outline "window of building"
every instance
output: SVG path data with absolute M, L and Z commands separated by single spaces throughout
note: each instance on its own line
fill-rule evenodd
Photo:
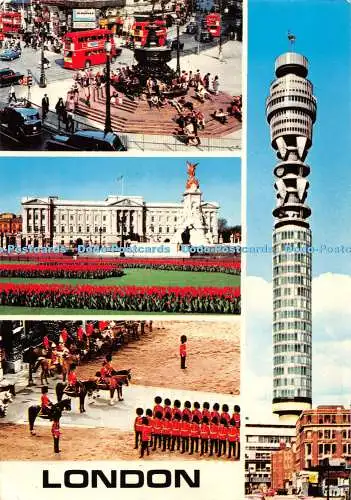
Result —
M 174 220 L 174 222 L 177 222 L 177 217 L 175 215 Z
M 106 215 L 104 215 L 102 219 L 104 221 L 106 221 Z
M 326 454 L 330 454 L 331 450 L 331 448 L 330 444 L 324 444 L 324 453 Z
M 154 222 L 155 219 L 153 215 L 151 218 L 151 222 Z
M 78 233 L 81 233 L 82 231 L 82 227 L 80 226 L 78 226 Z
M 323 454 L 323 444 L 319 444 L 318 447 L 318 454 L 321 455 Z
M 55 234 L 57 230 L 56 226 L 53 226 L 53 231 Z
M 150 232 L 154 233 L 152 232 L 154 232 L 154 227 L 152 224 L 150 227 Z
M 312 448 L 311 444 L 308 443 L 305 445 L 306 455 L 311 455 L 312 449 Z
M 336 444 L 332 444 L 332 455 L 335 455 L 336 453 L 337 448 Z
M 28 226 L 28 232 L 32 232 L 32 227 L 30 226 Z
M 73 221 L 74 220 L 74 216 L 72 215 L 70 215 L 70 221 Z
M 87 226 L 86 229 L 87 232 L 90 232 L 90 226 Z
M 159 233 L 162 233 L 162 227 L 159 227 Z
M 65 227 L 63 226 L 61 226 L 61 231 L 62 233 L 65 232 Z
M 166 229 L 166 233 L 169 233 L 169 227 L 167 225 Z
M 38 232 L 39 231 L 39 227 L 38 226 L 34 226 L 34 232 Z
M 324 439 L 330 439 L 330 430 L 325 430 L 324 433 Z
M 69 230 L 72 234 L 73 230 L 73 226 L 70 226 Z
M 103 233 L 106 233 L 106 226 L 103 226 Z

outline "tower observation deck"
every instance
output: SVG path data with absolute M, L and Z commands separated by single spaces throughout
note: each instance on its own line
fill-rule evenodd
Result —
M 311 255 L 308 250 L 312 243 L 310 226 L 308 221 L 311 211 L 307 203 L 309 166 L 304 162 L 312 143 L 313 125 L 316 119 L 316 100 L 313 94 L 313 84 L 307 79 L 308 71 L 308 61 L 304 56 L 294 52 L 287 52 L 278 57 L 275 62 L 276 79 L 271 83 L 269 96 L 266 101 L 266 117 L 270 126 L 271 146 L 276 150 L 278 161 L 274 169 L 276 197 L 276 206 L 273 211 L 274 220 L 273 241 L 273 412 L 287 420 L 294 420 L 305 409 L 310 409 L 312 401 L 312 365 L 311 272 L 312 268 Z

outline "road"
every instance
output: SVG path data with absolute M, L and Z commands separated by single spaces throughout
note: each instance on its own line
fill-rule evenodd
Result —
M 170 389 L 155 387 L 148 387 L 137 385 L 132 385 L 123 388 L 124 401 L 117 402 L 110 406 L 107 391 L 101 391 L 101 397 L 91 404 L 86 401 L 86 413 L 79 414 L 78 398 L 72 399 L 72 412 L 64 412 L 62 419 L 62 426 L 95 428 L 100 427 L 108 427 L 128 431 L 132 430 L 135 417 L 135 409 L 140 406 L 144 408 L 153 408 L 155 395 L 159 395 L 163 398 L 169 397 L 172 401 L 176 399 L 202 402 L 209 401 L 211 405 L 215 402 L 229 404 L 232 410 L 234 404 L 239 404 L 239 397 L 229 395 L 206 392 Z M 8 422 L 19 424 L 28 424 L 27 411 L 29 406 L 39 404 L 40 400 L 40 386 L 23 390 L 14 398 L 13 402 L 9 404 L 7 417 L 1 419 L 0 424 Z M 50 380 L 49 398 L 55 402 L 54 386 L 59 380 L 54 382 Z M 36 425 L 51 425 L 46 420 L 38 419 Z

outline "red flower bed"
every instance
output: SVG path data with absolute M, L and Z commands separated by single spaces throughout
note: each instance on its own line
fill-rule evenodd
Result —
M 101 279 L 109 277 L 119 277 L 124 274 L 123 270 L 115 265 L 105 265 L 88 264 L 82 265 L 74 263 L 67 263 L 63 264 L 38 264 L 34 265 L 26 264 L 0 265 L 0 277 L 23 278 L 64 278 L 68 279 L 72 278 L 87 279 Z
M 70 263 L 83 266 L 86 265 L 105 266 L 117 266 L 125 268 L 136 268 L 166 270 L 201 272 L 219 272 L 228 274 L 239 275 L 241 270 L 241 263 L 239 259 L 196 259 L 188 258 L 184 259 L 176 258 L 131 258 L 111 258 L 105 257 L 99 258 L 79 257 L 75 260 L 70 257 L 66 257 L 58 255 L 41 255 L 33 254 L 28 255 L 0 256 L 0 260 L 6 260 L 23 261 L 39 260 L 41 265 L 60 265 Z
M 213 313 L 240 314 L 240 288 L 214 288 L 206 287 L 200 288 L 188 287 L 184 288 L 176 287 L 138 287 L 134 286 L 120 287 L 92 286 L 88 285 L 78 286 L 47 285 L 0 283 L 0 305 L 10 306 L 61 308 L 96 309 L 123 311 L 164 312 L 185 313 Z

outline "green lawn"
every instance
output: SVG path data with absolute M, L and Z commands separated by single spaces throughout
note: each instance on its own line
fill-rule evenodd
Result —
M 75 285 L 82 284 L 116 286 L 126 286 L 130 285 L 143 286 L 178 286 L 185 287 L 189 286 L 198 287 L 233 287 L 240 286 L 240 276 L 221 273 L 198 272 L 186 271 L 173 271 L 142 269 L 125 269 L 125 275 L 118 278 L 94 279 L 53 279 L 46 278 L 42 279 L 22 278 L 0 278 L 0 282 L 23 283 L 58 283 Z

